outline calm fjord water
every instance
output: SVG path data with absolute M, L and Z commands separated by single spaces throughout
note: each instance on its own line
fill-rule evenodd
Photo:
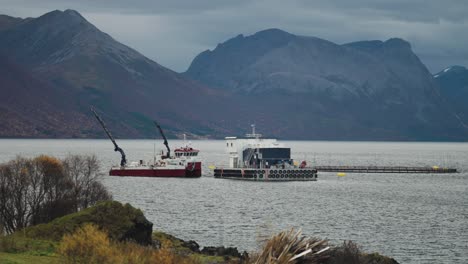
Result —
M 375 251 L 394 257 L 401 263 L 468 263 L 468 143 L 425 143 L 285 141 L 292 149 L 293 158 L 323 165 L 402 165 L 454 167 L 462 172 L 457 174 L 348 174 L 344 177 L 337 177 L 335 173 L 319 173 L 318 182 L 287 182 L 281 183 L 249 182 L 215 179 L 207 166 L 227 164 L 223 141 L 194 141 L 193 146 L 200 149 L 204 165 L 203 177 L 198 179 L 164 179 L 117 177 L 104 176 L 104 183 L 111 191 L 116 200 L 129 203 L 142 209 L 155 228 L 168 232 L 184 239 L 197 240 L 202 246 L 211 245 L 237 246 L 241 249 L 251 250 L 255 248 L 258 240 L 275 232 L 293 227 L 302 228 L 304 235 L 326 238 L 337 244 L 346 239 L 356 241 L 367 251 Z M 96 154 L 102 162 L 103 172 L 121 159 L 108 140 L 48 140 L 0 139 L 0 162 L 5 162 L 19 154 L 28 157 L 40 154 L 47 154 L 63 157 L 69 154 Z M 125 151 L 129 160 L 153 159 L 154 140 L 119 140 L 119 144 Z M 182 143 L 174 140 L 169 142 L 174 148 Z M 156 146 L 157 151 L 164 148 L 159 140 Z

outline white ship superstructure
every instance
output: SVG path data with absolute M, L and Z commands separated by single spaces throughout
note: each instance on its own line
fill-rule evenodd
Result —
M 252 180 L 273 180 L 277 181 L 300 180 L 317 180 L 317 173 L 315 169 L 306 166 L 305 160 L 299 164 L 294 162 L 291 158 L 291 153 L 290 148 L 279 142 L 275 139 L 262 138 L 262 135 L 255 132 L 255 126 L 252 124 L 252 133 L 245 136 L 245 138 L 231 137 L 226 137 L 226 151 L 229 156 L 229 166 L 226 168 L 216 168 L 214 176 L 218 178 L 226 178 Z

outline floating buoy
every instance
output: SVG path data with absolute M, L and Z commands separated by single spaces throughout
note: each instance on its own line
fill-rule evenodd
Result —
M 217 167 L 216 166 L 212 165 L 211 165 L 207 167 L 210 169 L 213 170 Z
M 337 176 L 341 177 L 346 176 L 346 173 L 340 172 L 336 174 L 338 175 Z

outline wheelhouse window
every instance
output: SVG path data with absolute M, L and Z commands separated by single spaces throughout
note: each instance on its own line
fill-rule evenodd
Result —
M 177 152 L 175 153 L 176 157 L 177 157 L 186 156 L 184 157 L 197 156 L 198 154 L 198 152 Z

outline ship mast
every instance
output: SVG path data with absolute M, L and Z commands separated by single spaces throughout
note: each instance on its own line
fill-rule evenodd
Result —
M 261 136 L 262 138 L 262 134 L 257 134 L 255 131 L 255 124 L 251 124 L 252 129 L 252 133 L 250 134 L 246 134 L 246 137 L 253 138 L 257 139 L 258 141 Z
M 250 157 L 249 160 L 253 157 L 255 158 L 254 163 L 255 161 L 255 166 L 257 166 L 256 162 L 259 160 L 259 155 L 261 155 L 258 148 L 260 139 L 261 136 L 262 138 L 262 134 L 257 134 L 255 130 L 255 124 L 251 124 L 252 132 L 251 134 L 246 134 L 246 137 L 249 138 L 253 138 L 255 139 L 254 144 L 255 149 L 251 148 L 251 150 L 248 157 Z M 260 168 L 262 168 L 262 164 L 258 164 Z
M 96 112 L 92 106 L 91 109 L 91 110 L 96 118 L 99 122 L 103 128 L 107 135 L 114 145 L 114 151 L 119 152 L 121 155 L 121 160 L 120 164 L 123 168 L 125 166 L 127 162 L 125 153 L 124 152 L 117 144 L 115 140 L 110 132 L 107 128 L 104 122 Z
M 154 123 L 157 127 L 160 133 L 164 140 L 164 145 L 165 145 L 167 149 L 167 153 L 166 158 L 170 158 L 170 150 L 167 139 L 164 134 L 162 129 L 159 124 L 155 121 L 154 122 Z

